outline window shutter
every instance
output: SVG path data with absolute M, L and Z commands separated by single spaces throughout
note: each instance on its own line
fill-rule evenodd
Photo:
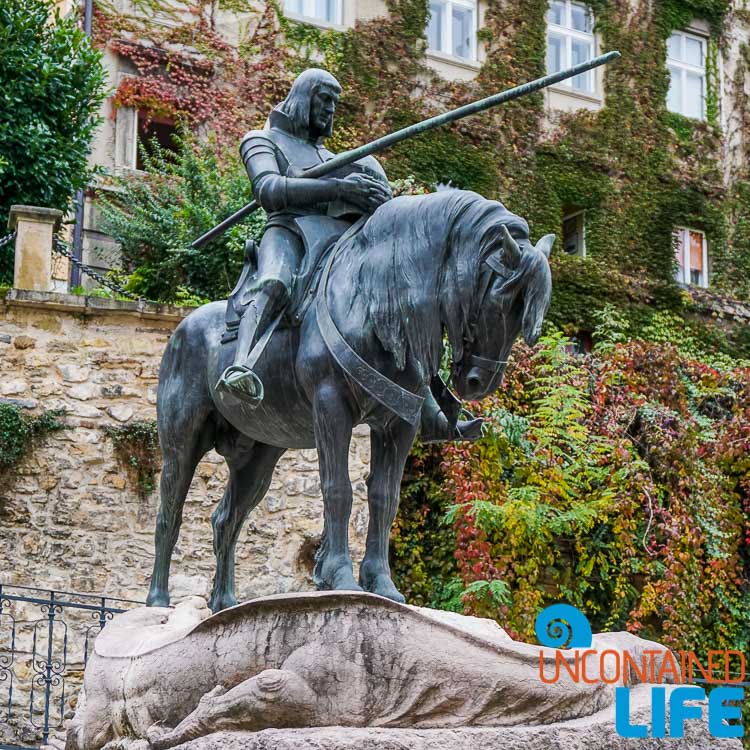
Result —
M 675 258 L 680 268 L 684 267 L 684 232 L 678 229 L 673 232 L 673 243 Z

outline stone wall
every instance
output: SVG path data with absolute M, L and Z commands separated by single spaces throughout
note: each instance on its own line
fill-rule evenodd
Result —
M 186 311 L 149 305 L 50 293 L 11 291 L 0 309 L 0 397 L 13 400 L 31 413 L 63 407 L 67 429 L 47 436 L 20 465 L 5 473 L 0 482 L 0 582 L 78 591 L 139 600 L 145 598 L 152 561 L 152 536 L 159 493 L 141 497 L 127 469 L 120 463 L 104 430 L 105 426 L 154 419 L 158 364 L 169 335 Z M 237 549 L 238 595 L 243 598 L 311 588 L 311 559 L 323 523 L 316 451 L 295 451 L 283 456 L 267 497 L 250 517 Z M 224 490 L 227 474 L 223 459 L 213 452 L 200 463 L 186 503 L 182 530 L 173 564 L 172 597 L 208 593 L 213 573 L 211 512 Z M 364 482 L 370 453 L 366 430 L 359 430 L 352 443 L 350 465 L 355 494 L 351 536 L 354 561 L 361 559 L 367 523 Z
M 144 601 L 152 564 L 154 525 L 159 492 L 140 493 L 134 476 L 120 460 L 104 428 L 154 418 L 158 369 L 161 355 L 171 333 L 188 310 L 52 293 L 12 290 L 0 305 L 0 402 L 13 402 L 29 415 L 64 408 L 65 429 L 46 435 L 20 463 L 0 475 L 0 741 L 30 747 L 41 743 L 44 703 L 43 683 L 31 684 L 45 671 L 34 664 L 47 653 L 47 609 L 41 604 L 2 599 L 10 594 L 43 598 L 44 593 L 19 591 L 8 584 Z M 322 508 L 315 450 L 290 452 L 282 458 L 267 497 L 249 518 L 237 550 L 238 597 L 242 599 L 282 592 L 312 589 L 311 567 L 322 524 Z M 208 595 L 214 568 L 210 514 L 223 493 L 228 473 L 222 458 L 212 452 L 200 463 L 186 503 L 182 530 L 172 568 L 172 602 L 191 594 Z M 64 606 L 59 612 L 52 645 L 53 660 L 65 661 L 65 682 L 55 683 L 51 691 L 50 726 L 59 730 L 61 717 L 71 714 L 82 678 L 86 644 L 98 631 L 97 613 Z M 354 565 L 363 555 L 367 520 L 365 479 L 369 457 L 368 431 L 359 429 L 351 443 L 350 466 L 355 495 L 351 534 Z M 66 602 L 98 602 L 60 594 Z M 108 602 L 108 606 L 129 607 L 132 603 Z M 29 721 L 29 705 L 33 704 L 34 722 Z M 35 637 L 37 658 L 31 657 Z M 12 706 L 6 710 L 12 686 Z

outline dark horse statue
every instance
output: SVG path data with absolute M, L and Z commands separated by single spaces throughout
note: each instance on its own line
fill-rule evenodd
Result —
M 265 397 L 256 409 L 216 392 L 215 385 L 223 369 L 234 360 L 234 344 L 221 344 L 227 302 L 214 302 L 197 309 L 176 328 L 162 359 L 157 402 L 159 436 L 164 459 L 156 534 L 156 556 L 147 604 L 167 606 L 170 562 L 180 527 L 184 501 L 198 461 L 213 447 L 225 458 L 230 470 L 229 483 L 212 519 L 217 566 L 210 605 L 215 612 L 235 604 L 234 547 L 247 514 L 264 498 L 278 460 L 287 449 L 317 447 L 324 508 L 323 538 L 315 560 L 314 579 L 318 588 L 367 591 L 404 602 L 391 578 L 388 555 L 390 530 L 397 511 L 403 468 L 419 426 L 419 413 L 403 414 L 382 394 L 390 389 L 408 403 L 420 405 L 426 385 L 439 370 L 445 335 L 452 349 L 452 384 L 461 398 L 475 401 L 498 389 L 514 341 L 521 332 L 529 345 L 537 342 L 552 291 L 548 257 L 555 235 L 548 235 L 533 246 L 526 221 L 474 192 L 451 190 L 420 196 L 402 196 L 381 205 L 358 232 L 345 235 L 329 253 L 315 303 L 308 306 L 299 326 L 277 328 L 254 368 L 265 385 Z M 369 527 L 358 583 L 354 576 L 347 535 L 353 495 L 347 465 L 352 429 L 363 422 L 371 427 L 371 469 L 368 481 Z M 378 370 L 385 390 L 373 387 L 361 371 Z

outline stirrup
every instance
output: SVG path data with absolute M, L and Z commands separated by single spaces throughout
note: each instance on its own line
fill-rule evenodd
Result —
M 230 392 L 233 396 L 254 408 L 264 399 L 264 389 L 262 381 L 251 369 L 243 365 L 234 364 L 226 368 L 216 383 L 216 390 L 225 390 Z

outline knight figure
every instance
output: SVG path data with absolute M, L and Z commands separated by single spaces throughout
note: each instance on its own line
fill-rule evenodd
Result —
M 234 294 L 240 293 L 241 309 L 227 340 L 237 340 L 234 362 L 221 375 L 217 387 L 249 405 L 257 405 L 263 396 L 263 385 L 252 368 L 273 329 L 288 311 L 306 254 L 324 241 L 329 245 L 347 231 L 353 231 L 393 195 L 386 176 L 378 160 L 370 156 L 324 178 L 304 178 L 304 171 L 332 158 L 333 154 L 323 146 L 323 141 L 332 134 L 333 118 L 342 88 L 332 74 L 320 69 L 309 69 L 298 76 L 285 100 L 272 111 L 263 130 L 251 131 L 241 141 L 240 152 L 252 185 L 254 197 L 267 214 L 267 222 L 259 245 L 255 249 L 255 275 L 245 273 Z M 421 394 L 425 399 L 421 416 L 422 441 L 476 439 L 481 433 L 481 419 L 460 420 L 462 409 L 459 402 L 437 376 L 424 384 Z

